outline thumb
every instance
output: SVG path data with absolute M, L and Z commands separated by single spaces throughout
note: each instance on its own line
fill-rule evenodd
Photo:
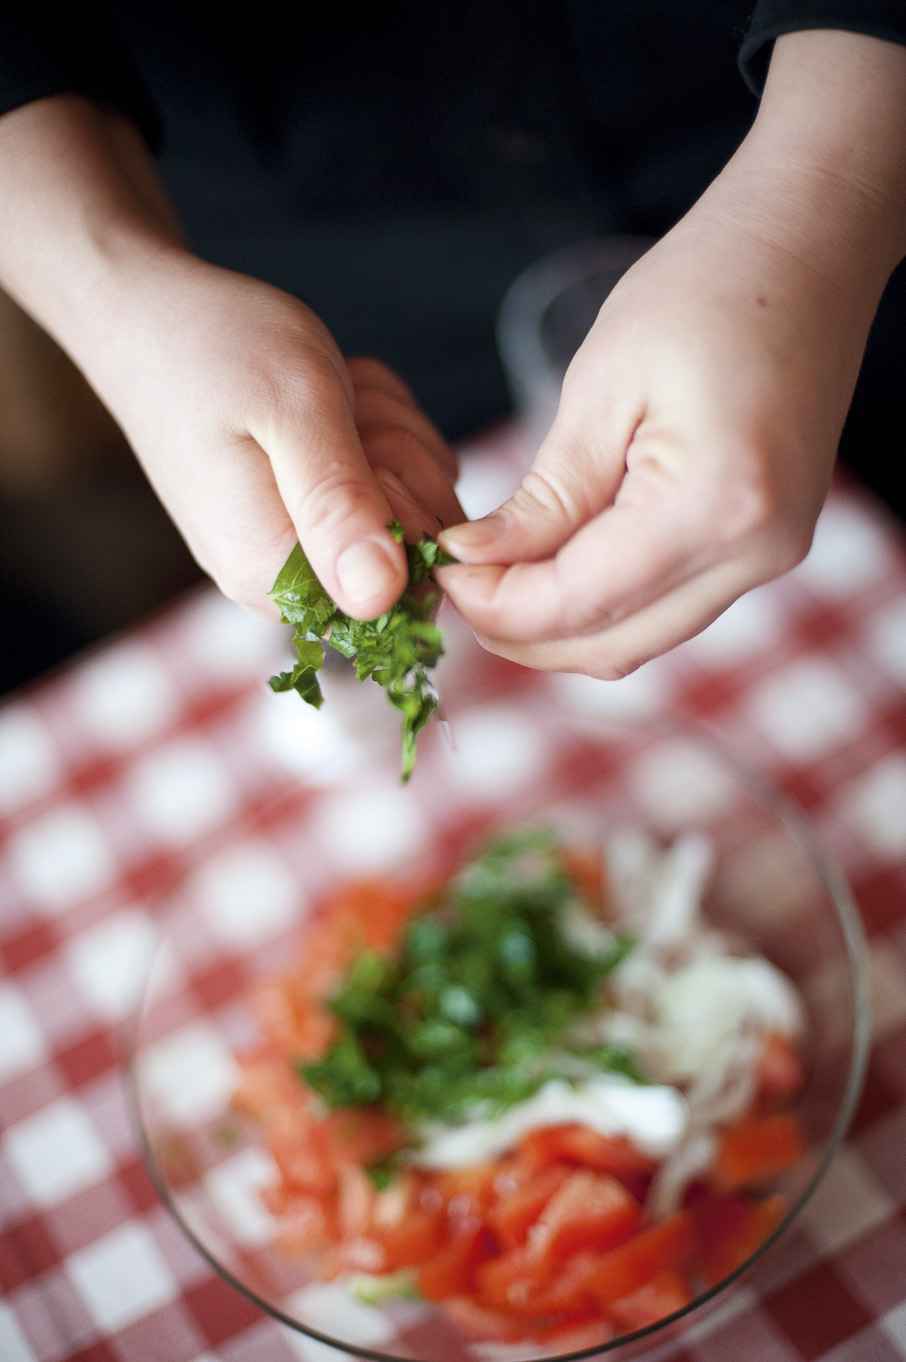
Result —
M 631 423 L 606 421 L 582 406 L 578 411 L 561 401 L 559 412 L 532 465 L 514 494 L 499 508 L 484 518 L 445 530 L 440 537 L 442 546 L 465 564 L 509 564 L 545 559 L 555 553 L 579 528 L 613 501 L 623 475 L 625 450 L 632 433 Z
M 334 361 L 328 357 L 315 374 L 310 371 L 292 399 L 282 403 L 258 429 L 249 431 L 268 454 L 281 497 L 303 548 L 324 588 L 344 612 L 361 620 L 378 616 L 392 605 L 405 587 L 407 576 L 405 552 L 387 530 L 394 513 L 366 458 L 355 423 L 350 396 Z

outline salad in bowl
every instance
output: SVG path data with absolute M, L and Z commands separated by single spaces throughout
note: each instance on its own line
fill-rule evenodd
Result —
M 160 935 L 135 1021 L 130 1070 L 134 1112 L 153 1180 L 184 1234 L 237 1291 L 303 1336 L 362 1356 L 411 1362 L 511 1362 L 607 1351 L 627 1356 L 697 1322 L 800 1213 L 838 1146 L 860 1086 L 868 1029 L 858 923 L 844 887 L 796 812 L 690 728 L 605 726 L 526 710 L 526 721 L 551 729 L 551 764 L 505 793 L 497 777 L 492 799 L 450 781 L 448 756 L 427 743 L 416 780 L 401 791 L 394 771 L 319 796 L 295 787 L 205 857 L 159 913 Z M 717 800 L 659 776 L 713 771 Z
M 804 1154 L 806 1137 L 792 1105 L 803 1082 L 804 1010 L 790 979 L 745 943 L 711 927 L 701 909 L 714 855 L 707 839 L 691 835 L 661 848 L 641 834 L 624 834 L 595 849 L 569 847 L 544 828 L 522 828 L 497 838 L 444 883 L 415 888 L 388 880 L 341 885 L 317 909 L 296 962 L 256 988 L 260 1040 L 241 1057 L 234 1106 L 254 1122 L 273 1160 L 273 1177 L 262 1190 L 280 1252 L 301 1257 L 315 1275 L 338 1280 L 367 1303 L 420 1297 L 437 1303 L 458 1326 L 479 1339 L 541 1340 L 568 1348 L 660 1321 L 743 1263 L 782 1220 L 786 1204 L 773 1183 Z

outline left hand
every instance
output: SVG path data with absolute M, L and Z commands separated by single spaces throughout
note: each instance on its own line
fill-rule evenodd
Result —
M 619 678 L 703 629 L 743 593 L 787 570 L 804 558 L 830 481 L 835 454 L 875 309 L 896 256 L 880 195 L 784 159 L 791 135 L 767 116 L 768 130 L 757 130 L 686 218 L 631 269 L 609 297 L 566 374 L 556 420 L 521 488 L 502 508 L 480 521 L 445 532 L 441 541 L 463 564 L 443 569 L 439 580 L 489 650 L 531 667 Z M 801 92 L 801 64 L 789 79 L 795 96 Z

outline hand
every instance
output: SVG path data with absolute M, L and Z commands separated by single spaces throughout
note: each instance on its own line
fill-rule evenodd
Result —
M 841 180 L 839 155 L 825 168 L 803 164 L 788 122 L 774 125 L 770 107 L 766 119 L 691 213 L 628 273 L 609 298 L 566 375 L 557 416 L 530 472 L 513 498 L 489 518 L 444 533 L 442 543 L 466 565 L 444 569 L 440 580 L 489 650 L 529 666 L 617 678 L 700 631 L 745 591 L 793 567 L 806 553 L 830 479 L 835 454 L 874 310 L 897 254 L 890 228 L 897 202 L 871 187 Z M 790 72 L 791 90 L 801 98 L 802 60 Z M 851 35 L 822 34 L 820 38 L 847 42 Z
M 268 608 L 266 593 L 297 537 L 327 590 L 347 613 L 364 619 L 378 615 L 396 599 L 406 582 L 405 554 L 386 529 L 398 517 L 409 534 L 430 533 L 462 517 L 453 489 L 455 458 L 403 382 L 380 362 L 363 358 L 345 363 L 327 329 L 302 303 L 257 281 L 204 264 L 181 251 L 167 252 L 131 276 L 129 295 L 119 315 L 116 338 L 91 370 L 96 386 L 124 429 L 154 486 L 199 562 L 228 596 L 249 607 Z

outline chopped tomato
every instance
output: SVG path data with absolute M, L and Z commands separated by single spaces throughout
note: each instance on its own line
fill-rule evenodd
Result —
M 405 1143 L 405 1132 L 396 1120 L 374 1107 L 348 1109 L 332 1112 L 322 1121 L 325 1135 L 337 1159 L 363 1165 L 367 1165 L 380 1161 L 396 1151 Z
M 488 1224 L 505 1247 L 514 1247 L 521 1243 L 553 1195 L 570 1176 L 569 1169 L 555 1165 L 542 1170 L 511 1193 L 500 1197 L 488 1215 Z
M 609 1310 L 610 1316 L 623 1331 L 630 1332 L 653 1324 L 689 1304 L 692 1297 L 688 1284 L 682 1275 L 675 1270 L 665 1269 L 631 1294 L 611 1303 Z
M 309 1196 L 296 1196 L 287 1199 L 280 1210 L 280 1222 L 276 1237 L 278 1244 L 282 1250 L 291 1256 L 307 1256 L 323 1247 L 329 1240 L 334 1230 L 322 1199 Z
M 804 1077 L 802 1060 L 794 1043 L 788 1036 L 778 1033 L 769 1033 L 764 1038 L 758 1069 L 758 1094 L 764 1103 L 773 1104 L 789 1102 L 802 1087 Z
M 779 1175 L 803 1156 L 805 1144 L 798 1119 L 792 1113 L 778 1113 L 767 1116 L 748 1118 L 727 1129 L 721 1137 L 713 1175 L 714 1184 L 726 1191 L 761 1184 Z
M 540 1282 L 538 1261 L 532 1259 L 527 1249 L 523 1246 L 495 1256 L 480 1266 L 476 1273 L 476 1282 L 480 1298 L 489 1305 L 502 1310 L 518 1313 L 537 1313 L 536 1295 Z
M 546 1167 L 560 1161 L 570 1162 L 623 1178 L 639 1174 L 649 1174 L 654 1168 L 656 1163 L 637 1149 L 624 1137 L 602 1135 L 589 1127 L 576 1124 L 565 1124 L 536 1129 L 525 1136 L 519 1146 L 518 1159 L 521 1166 L 530 1169 Z
M 547 1284 L 539 1288 L 534 1304 L 536 1309 L 542 1314 L 572 1314 L 591 1308 L 595 1302 L 592 1284 L 599 1262 L 599 1255 L 593 1252 L 580 1252 L 571 1256 L 553 1274 Z
M 493 1253 L 493 1245 L 481 1224 L 472 1224 L 458 1230 L 448 1242 L 421 1267 L 418 1280 L 420 1292 L 428 1300 L 443 1300 L 466 1293 L 472 1288 L 476 1268 Z
M 701 1276 L 707 1286 L 715 1285 L 744 1264 L 777 1227 L 786 1211 L 786 1202 L 781 1196 L 773 1196 L 756 1203 L 743 1203 L 732 1220 L 725 1220 L 723 1233 L 717 1235 L 706 1245 L 701 1266 Z
M 635 1292 L 661 1272 L 668 1269 L 680 1270 L 689 1264 L 695 1253 L 697 1237 L 691 1212 L 681 1211 L 641 1232 L 624 1244 L 599 1257 L 590 1289 L 599 1303 L 607 1306 Z
M 339 1169 L 338 1218 L 339 1226 L 344 1238 L 352 1238 L 364 1235 L 371 1222 L 374 1205 L 375 1191 L 367 1175 L 362 1168 L 351 1164 L 346 1164 Z
M 486 1163 L 460 1169 L 449 1170 L 442 1173 L 436 1179 L 437 1189 L 451 1215 L 461 1218 L 482 1218 L 495 1200 L 495 1180 L 500 1172 L 500 1165 L 496 1163 Z
M 605 1249 L 622 1241 L 637 1228 L 641 1217 L 640 1205 L 618 1180 L 608 1175 L 583 1171 L 573 1172 L 553 1195 L 532 1228 L 529 1237 L 529 1250 L 534 1258 L 553 1264 L 579 1249 L 588 1248 Z
M 443 1236 L 443 1227 L 439 1216 L 425 1211 L 416 1211 L 394 1226 L 375 1235 L 383 1248 L 386 1270 L 394 1270 L 404 1267 L 417 1266 L 431 1259 L 440 1248 Z

